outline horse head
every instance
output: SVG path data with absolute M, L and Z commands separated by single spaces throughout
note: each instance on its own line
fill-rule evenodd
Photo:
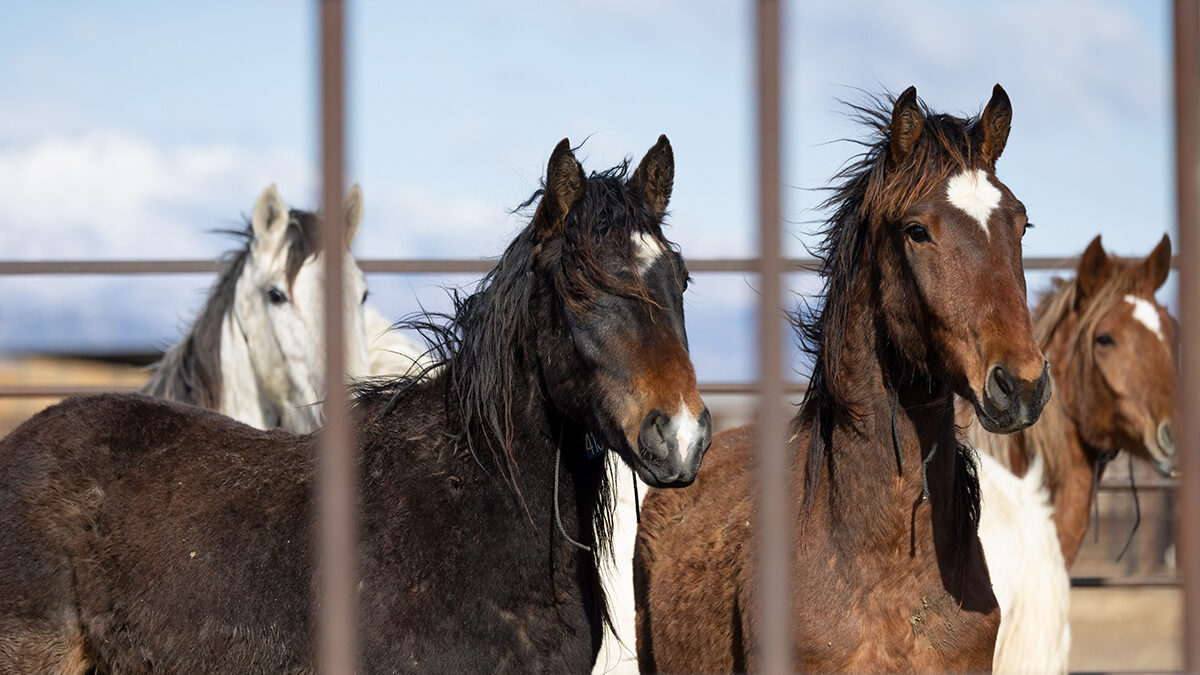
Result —
M 319 215 L 286 207 L 273 184 L 264 189 L 253 208 L 249 254 L 236 287 L 232 317 L 245 340 L 263 404 L 275 410 L 278 425 L 295 433 L 312 431 L 322 423 L 318 404 L 325 396 L 324 374 L 325 350 L 323 311 L 324 263 L 319 240 Z M 344 257 L 345 368 L 350 377 L 369 374 L 363 306 L 367 292 L 364 275 L 349 251 L 362 219 L 362 192 L 356 184 L 349 192 L 343 204 L 347 224 Z
M 1178 333 L 1175 321 L 1154 296 L 1166 280 L 1170 269 L 1171 241 L 1166 235 L 1147 258 L 1126 260 L 1106 254 L 1098 235 L 1089 245 L 1080 260 L 1074 298 L 1074 326 L 1064 326 L 1075 338 L 1073 349 L 1064 351 L 1065 364 L 1054 373 L 1067 409 L 1079 427 L 1082 438 L 1091 447 L 1107 453 L 1125 449 L 1151 462 L 1159 472 L 1170 477 L 1175 471 L 1177 462 L 1171 421 L 1177 415 L 1175 378 L 1179 355 Z
M 615 449 L 646 483 L 657 487 L 690 485 L 711 442 L 711 417 L 699 394 L 689 355 L 682 296 L 688 285 L 688 273 L 677 247 L 664 237 L 662 224 L 673 184 L 674 162 L 670 142 L 662 135 L 628 179 L 618 169 L 587 176 L 574 156 L 568 140 L 561 141 L 550 156 L 542 198 L 530 225 L 535 243 L 532 272 L 541 281 L 536 286 L 554 291 L 533 296 L 532 316 L 544 317 L 549 327 L 538 337 L 540 375 L 548 396 L 562 412 L 579 423 L 603 445 Z
M 918 99 L 912 86 L 896 99 L 888 129 L 886 160 L 880 163 L 886 188 L 878 194 L 880 226 L 873 227 L 870 244 L 879 254 L 882 269 L 879 286 L 885 321 L 895 348 L 912 364 L 942 364 L 955 392 L 971 402 L 982 425 L 990 431 L 1008 433 L 1034 424 L 1051 393 L 1049 366 L 1033 337 L 1022 264 L 1022 238 L 1029 225 L 1024 206 L 995 175 L 995 164 L 1005 146 L 1012 116 L 1010 100 L 998 84 L 982 115 L 964 130 L 959 119 L 930 113 Z

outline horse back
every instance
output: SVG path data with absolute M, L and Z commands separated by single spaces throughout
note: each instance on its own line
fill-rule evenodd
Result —
M 311 462 L 308 438 L 256 430 L 200 408 L 130 394 L 73 398 L 37 414 L 0 443 L 0 576 L 0 628 L 13 624 L 47 626 L 82 643 L 102 669 L 136 672 L 150 670 L 187 671 L 203 664 L 243 669 L 292 670 L 311 656 L 293 649 L 309 643 L 307 588 L 312 571 L 308 553 Z M 248 590 L 246 596 L 234 597 L 211 590 L 233 586 Z

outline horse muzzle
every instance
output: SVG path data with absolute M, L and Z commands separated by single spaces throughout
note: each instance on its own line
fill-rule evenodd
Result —
M 984 428 L 993 433 L 1011 433 L 1028 427 L 1037 421 L 1052 392 L 1052 385 L 1048 362 L 1044 362 L 1040 375 L 1032 380 L 1018 380 L 1003 364 L 995 363 L 988 371 L 981 396 L 976 394 L 973 402 L 978 417 Z
M 638 434 L 637 463 L 635 469 L 641 479 L 650 486 L 662 488 L 685 487 L 691 484 L 697 475 L 704 455 L 710 446 L 712 438 L 711 416 L 706 406 L 696 418 L 686 407 L 682 407 L 676 415 L 668 415 L 658 410 L 651 411 L 643 420 Z

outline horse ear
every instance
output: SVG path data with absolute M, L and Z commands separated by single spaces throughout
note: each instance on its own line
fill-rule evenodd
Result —
M 641 193 L 656 214 L 661 214 L 665 211 L 673 188 L 674 170 L 673 150 L 666 135 L 660 135 L 658 141 L 647 153 L 628 182 L 630 186 Z
M 1077 275 L 1077 284 L 1081 294 L 1081 299 L 1093 296 L 1102 286 L 1111 274 L 1111 262 L 1101 243 L 1101 236 L 1096 236 L 1082 254 Z
M 343 211 L 345 215 L 345 241 L 348 249 L 359 231 L 363 215 L 363 197 L 361 187 L 356 183 L 346 195 L 343 204 Z
M 254 243 L 271 251 L 277 250 L 284 240 L 289 218 L 289 210 L 277 192 L 276 186 L 272 183 L 265 188 L 257 199 L 253 212 L 251 225 Z
M 891 122 L 889 126 L 889 157 L 888 168 L 895 168 L 902 164 L 912 152 L 923 130 L 924 120 L 917 98 L 915 86 L 910 86 L 896 99 Z
M 1160 288 L 1166 281 L 1170 270 L 1172 249 L 1169 235 L 1164 234 L 1162 239 L 1146 260 L 1144 264 L 1145 276 L 1150 283 L 1149 290 L 1153 292 Z
M 972 131 L 979 145 L 981 154 L 988 166 L 994 169 L 995 164 L 1005 147 L 1010 130 L 1012 117 L 1011 101 L 1001 85 L 995 84 L 993 93 L 980 119 Z
M 583 195 L 586 189 L 586 177 L 581 166 L 575 158 L 571 149 L 569 140 L 565 137 L 554 149 L 548 163 L 542 207 L 542 217 L 538 226 L 538 234 L 540 238 L 548 237 L 560 231 L 570 210 Z

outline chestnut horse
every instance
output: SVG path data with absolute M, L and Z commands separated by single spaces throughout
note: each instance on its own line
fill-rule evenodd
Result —
M 970 398 L 984 426 L 1001 433 L 1032 425 L 1050 394 L 1048 367 L 1033 338 L 1022 267 L 1021 239 L 1028 223 L 1023 206 L 993 172 L 1010 130 L 1011 104 L 999 84 L 980 118 L 968 119 L 929 112 L 911 87 L 893 101 L 855 109 L 875 134 L 864 154 L 838 174 L 842 181 L 826 204 L 832 211 L 820 250 L 825 287 L 823 308 L 799 320 L 803 338 L 817 360 L 787 448 L 792 460 L 794 563 L 791 634 L 795 664 L 804 671 L 985 671 L 990 667 L 999 614 L 976 531 L 979 505 L 974 457 L 955 437 L 953 395 Z M 718 434 L 710 456 L 692 488 L 672 493 L 652 489 L 644 501 L 634 563 L 639 665 L 644 671 L 719 672 L 755 670 L 759 638 L 757 584 L 754 449 L 758 432 L 745 427 Z
M 617 452 L 649 483 L 666 488 L 691 483 L 710 442 L 710 417 L 699 395 L 684 333 L 683 298 L 687 275 L 681 256 L 661 231 L 674 174 L 671 147 L 663 136 L 628 180 L 625 165 L 587 177 L 564 139 L 553 152 L 533 217 L 472 296 L 459 299 L 447 326 L 425 320 L 444 359 L 433 378 L 399 378 L 361 388 L 354 415 L 360 520 L 358 557 L 360 663 L 371 672 L 586 671 L 594 661 L 607 611 L 596 564 L 608 545 L 610 497 L 604 463 L 585 456 L 586 437 Z M 36 415 L 0 442 L 0 672 L 310 672 L 314 667 L 314 598 L 313 493 L 317 437 L 257 430 L 200 408 L 134 395 L 73 398 Z
M 1002 616 L 995 657 L 998 672 L 1066 671 L 1069 652 L 1069 578 L 1067 570 L 1081 547 L 1094 497 L 1094 483 L 1121 448 L 1149 462 L 1165 476 L 1174 474 L 1176 458 L 1171 425 L 1176 412 L 1175 377 L 1178 349 L 1174 320 L 1155 299 L 1155 292 L 1167 280 L 1172 248 L 1166 235 L 1147 259 L 1122 259 L 1105 253 L 1099 236 L 1084 250 L 1075 279 L 1054 281 L 1055 286 L 1040 299 L 1034 311 L 1034 334 L 1052 364 L 1055 393 L 1037 425 L 1008 437 L 994 435 L 969 420 L 969 409 L 959 405 L 960 422 L 968 426 L 969 439 L 979 450 L 995 458 L 981 473 L 984 506 L 980 531 Z

